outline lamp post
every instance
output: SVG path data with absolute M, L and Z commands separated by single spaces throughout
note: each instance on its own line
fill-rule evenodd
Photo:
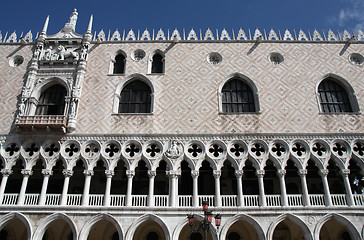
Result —
M 208 210 L 208 203 L 207 201 L 203 201 L 202 204 L 202 209 L 204 213 L 204 218 L 200 223 L 198 227 L 197 228 L 197 224 L 194 223 L 195 217 L 193 214 L 187 214 L 188 222 L 189 225 L 191 229 L 191 233 L 198 232 L 202 229 L 204 233 L 204 240 L 207 240 L 207 233 L 212 222 L 212 215 L 213 217 L 212 211 Z M 215 224 L 218 230 L 221 224 L 221 216 L 222 215 L 218 214 L 216 215 L 215 216 Z

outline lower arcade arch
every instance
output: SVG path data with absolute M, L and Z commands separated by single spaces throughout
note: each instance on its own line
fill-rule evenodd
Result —
M 150 214 L 145 214 L 132 223 L 126 234 L 126 235 L 125 239 L 136 240 L 171 240 L 169 231 L 166 225 L 163 220 L 158 217 L 158 216 Z
M 0 239 L 3 240 L 14 240 L 12 239 L 21 240 L 30 240 L 31 238 L 31 230 L 29 221 L 22 215 L 18 213 L 10 213 L 6 215 L 0 220 Z
M 123 232 L 117 220 L 113 217 L 109 215 L 105 214 L 100 214 L 93 217 L 88 221 L 85 223 L 80 233 L 79 240 L 100 240 L 104 239 L 113 240 L 122 240 L 123 238 Z
M 196 218 L 194 222 L 193 231 L 191 228 L 187 223 L 187 219 L 185 220 L 186 224 L 183 225 L 181 230 L 180 231 L 177 238 L 175 239 L 182 240 L 203 240 L 204 238 L 204 233 L 202 229 L 199 229 L 199 228 L 202 218 L 201 219 L 196 216 L 195 215 Z M 216 240 L 217 238 L 215 229 L 213 229 L 210 225 L 210 229 L 211 230 L 207 231 L 207 240 Z
M 267 237 L 267 239 L 278 240 L 313 240 L 312 235 L 309 229 L 306 225 L 301 219 L 296 216 L 289 214 L 286 214 L 279 216 L 271 225 L 268 230 Z
M 239 239 L 260 240 L 265 240 L 265 234 L 260 226 L 258 222 L 251 217 L 246 215 L 235 215 L 235 216 L 227 220 L 225 224 L 222 227 L 220 231 L 220 240 L 235 240 Z
M 352 240 L 361 239 L 360 234 L 351 222 L 344 217 L 340 215 L 336 214 L 327 215 L 317 223 L 315 230 L 315 239 L 326 240 L 338 240 L 336 239 L 345 240 Z
M 74 222 L 66 215 L 62 213 L 55 213 L 39 221 L 38 227 L 35 232 L 33 239 L 36 240 L 77 240 L 77 230 Z

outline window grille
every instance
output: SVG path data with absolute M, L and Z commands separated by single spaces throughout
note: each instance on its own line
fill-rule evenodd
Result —
M 66 89 L 63 86 L 59 85 L 55 85 L 51 87 L 50 87 L 44 91 L 41 95 L 39 99 L 38 104 L 36 111 L 36 115 L 64 115 L 65 101 L 65 97 L 67 93 Z
M 148 85 L 139 80 L 134 80 L 126 85 L 121 92 L 120 97 L 119 109 L 119 113 L 151 113 L 151 91 Z
M 256 111 L 254 102 L 254 98 L 253 93 L 251 89 L 247 84 L 242 81 L 237 79 L 233 79 L 225 84 L 222 90 L 222 109 L 224 113 L 235 113 L 254 112 Z
M 350 103 L 347 93 L 344 88 L 332 80 L 330 79 L 326 79 L 321 82 L 318 88 L 319 97 L 321 106 L 321 111 L 325 113 L 336 113 L 351 112 L 353 111 L 351 106 Z

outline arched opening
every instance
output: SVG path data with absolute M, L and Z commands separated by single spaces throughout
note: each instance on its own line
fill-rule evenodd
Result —
M 351 187 L 352 193 L 355 195 L 353 196 L 360 194 L 364 194 L 364 177 L 362 173 L 361 175 L 361 170 L 359 166 L 354 159 L 350 159 L 349 163 L 349 167 L 348 167 L 350 171 L 349 179 Z
M 135 231 L 133 238 L 133 240 L 166 240 L 166 237 L 164 232 L 160 225 L 155 222 L 151 220 L 147 220 L 140 224 Z
M 61 219 L 56 219 L 58 220 L 54 220 L 51 224 L 50 223 L 47 227 L 43 235 L 42 240 L 74 240 L 72 230 L 68 223 L 65 220 Z
M 339 239 L 346 240 L 354 240 L 354 239 L 349 232 L 345 225 L 333 219 L 330 219 L 321 227 L 319 236 L 321 240 L 335 240 Z
M 125 72 L 125 65 L 126 59 L 124 55 L 125 54 L 120 53 L 116 55 L 115 60 L 113 66 L 113 74 L 124 74 Z
M 329 170 L 327 178 L 328 180 L 330 191 L 331 194 L 345 194 L 345 188 L 342 176 L 340 174 L 340 169 L 333 160 L 329 160 L 329 164 L 327 167 L 328 171 Z
M 135 175 L 133 179 L 133 186 L 132 193 L 136 195 L 147 195 L 148 193 L 149 184 L 148 169 L 145 162 L 142 160 L 141 159 L 138 163 L 138 165 L 135 170 Z
M 239 79 L 233 79 L 224 84 L 222 91 L 222 111 L 225 113 L 237 113 L 252 112 L 256 112 L 253 93 L 250 87 L 243 81 Z
M 245 166 L 243 168 L 243 175 L 242 179 L 243 187 L 243 194 L 246 195 L 258 195 L 259 193 L 258 179 L 256 175 L 256 169 L 250 159 L 245 162 Z
M 118 232 L 115 226 L 109 221 L 105 219 L 103 219 L 94 224 L 90 230 L 87 240 L 96 240 L 105 239 L 118 240 L 120 239 L 119 236 Z
M 246 221 L 242 220 L 239 220 L 232 224 L 228 231 L 226 235 L 226 240 L 237 240 L 246 239 L 253 240 L 257 240 L 259 239 L 258 234 L 256 230 L 253 226 L 253 225 Z
M 167 164 L 163 159 L 159 164 L 158 168 L 156 170 L 156 175 L 155 180 L 154 191 L 155 195 L 168 195 L 169 193 L 168 189 L 169 191 L 168 184 L 169 180 L 166 174 L 167 168 Z
M 264 168 L 265 172 L 264 177 L 264 185 L 265 193 L 268 195 L 275 195 L 280 194 L 280 184 L 279 179 L 277 175 L 277 168 L 276 168 L 271 160 L 267 160 L 266 165 Z
M 127 187 L 127 182 L 128 180 L 126 174 L 126 170 L 127 170 L 123 161 L 121 159 L 116 166 L 114 170 L 114 175 L 112 179 L 111 190 L 111 194 L 122 194 L 126 195 Z
M 220 179 L 221 193 L 223 195 L 237 195 L 237 183 L 235 175 L 235 170 L 232 166 L 231 162 L 230 161 L 226 161 L 225 160 L 224 165 L 221 169 L 221 175 Z
M 315 165 L 314 161 L 310 159 L 307 164 L 307 168 L 306 166 L 307 172 L 306 180 L 307 182 L 308 192 L 311 194 L 323 194 L 323 188 L 322 179 L 318 172 L 319 172 L 319 168 Z
M 152 58 L 151 74 L 152 73 L 164 73 L 164 57 L 159 53 L 155 53 Z
M 35 115 L 64 115 L 65 101 L 65 97 L 67 93 L 67 92 L 66 88 L 61 85 L 57 84 L 46 89 L 41 95 L 38 101 L 38 105 L 37 106 Z
M 122 90 L 120 94 L 119 107 L 119 113 L 151 113 L 151 90 L 149 86 L 140 80 L 133 80 L 126 85 Z
M 287 194 L 302 194 L 301 183 L 300 177 L 299 177 L 298 173 L 298 169 L 295 165 L 293 161 L 289 159 L 285 168 L 286 172 L 285 181 L 286 186 L 286 190 Z
M 289 240 L 293 239 L 298 240 L 304 240 L 304 235 L 302 229 L 294 222 L 289 219 L 286 219 L 282 221 L 275 227 L 272 239 L 275 240 Z
M 26 227 L 23 222 L 19 219 L 17 218 L 13 218 L 4 225 L 0 232 L 0 239 L 3 240 L 27 240 L 28 238 L 28 233 Z
M 58 160 L 55 165 L 52 169 L 53 174 L 50 176 L 48 185 L 47 192 L 51 194 L 61 194 L 62 192 L 64 180 L 63 171 L 64 168 L 62 160 Z
M 103 194 L 105 193 L 106 181 L 106 177 L 105 172 L 106 168 L 104 166 L 104 162 L 100 160 L 99 160 L 93 170 L 94 172 L 94 174 L 91 179 L 90 190 L 90 194 Z
M 23 169 L 23 165 L 21 160 L 19 158 L 16 162 L 16 163 L 12 168 L 12 173 L 13 174 L 9 175 L 5 190 L 5 193 L 15 193 L 19 194 L 20 192 L 21 187 L 23 178 L 23 174 L 22 176 L 21 171 Z
M 83 171 L 85 170 L 82 160 L 78 160 L 76 164 L 73 169 L 73 174 L 71 178 L 70 179 L 68 191 L 69 194 L 82 194 L 83 192 L 83 188 L 85 180 L 85 177 Z
M 197 231 L 199 227 L 201 222 L 196 219 L 194 220 L 195 224 L 195 227 L 194 227 L 196 231 L 193 231 L 192 233 L 190 226 L 187 224 L 182 228 L 178 238 L 178 240 L 203 240 L 204 238 L 204 233 L 202 229 L 199 230 L 201 231 L 195 232 Z M 207 233 L 207 240 L 212 240 L 213 238 L 211 234 L 211 230 L 210 229 Z M 187 223 L 187 218 L 186 221 Z
M 43 176 L 42 171 L 43 167 L 42 160 L 38 160 L 35 165 L 35 166 L 32 167 L 32 174 L 29 178 L 29 180 L 27 186 L 26 193 L 35 194 L 40 194 L 41 192 L 43 180 Z
M 179 182 L 179 188 L 178 186 L 179 195 L 192 195 L 193 193 L 193 182 L 191 174 L 191 169 L 188 164 L 188 162 L 184 160 L 184 161 L 181 162 L 181 176 Z
M 214 184 L 215 180 L 213 174 L 213 170 L 211 167 L 209 162 L 205 160 L 205 161 L 202 162 L 202 165 L 199 170 L 198 185 L 199 196 L 200 195 L 214 195 L 215 193 Z

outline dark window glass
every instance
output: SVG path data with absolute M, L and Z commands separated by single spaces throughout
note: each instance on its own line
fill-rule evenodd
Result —
M 120 97 L 119 109 L 119 113 L 151 113 L 151 91 L 148 85 L 139 80 L 136 80 L 129 83 L 125 86 L 121 92 Z
M 52 85 L 54 86 L 50 87 L 44 91 L 41 95 L 39 99 L 38 104 L 36 111 L 36 115 L 64 115 L 65 99 L 65 97 L 67 93 L 66 89 L 63 86 L 59 85 Z
M 164 65 L 164 61 L 162 55 L 161 55 L 157 53 L 155 54 L 154 55 L 152 61 L 152 66 L 151 73 L 163 73 Z
M 115 58 L 113 73 L 116 74 L 121 74 L 125 73 L 125 56 L 122 54 L 118 54 Z
M 321 82 L 318 88 L 318 90 L 322 112 L 329 113 L 331 113 L 352 112 L 352 109 L 347 93 L 344 88 L 332 80 L 330 79 L 326 79 Z
M 233 79 L 225 84 L 222 90 L 222 108 L 223 112 L 228 113 L 251 112 L 256 112 L 255 107 L 253 93 L 251 89 L 247 84 L 242 81 L 237 79 Z

